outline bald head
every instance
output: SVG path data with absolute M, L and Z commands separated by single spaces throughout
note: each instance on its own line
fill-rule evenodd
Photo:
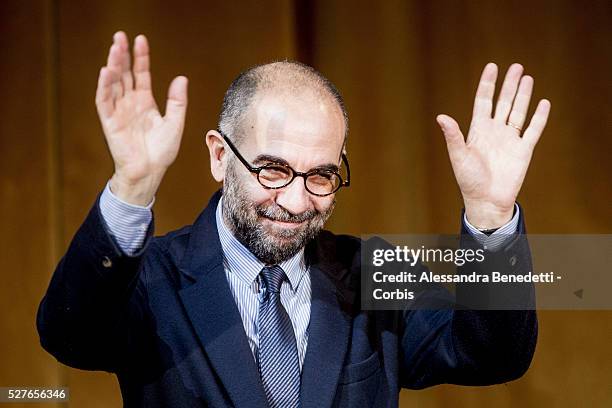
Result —
M 340 109 L 344 118 L 345 130 L 345 139 L 348 132 L 348 118 L 342 97 L 334 85 L 321 74 L 311 67 L 298 62 L 288 61 L 282 61 L 253 67 L 242 73 L 232 82 L 225 95 L 219 119 L 219 129 L 238 144 L 246 132 L 242 131 L 245 123 L 248 119 L 250 109 L 255 101 L 267 94 L 272 94 L 285 98 L 300 98 L 329 101 Z

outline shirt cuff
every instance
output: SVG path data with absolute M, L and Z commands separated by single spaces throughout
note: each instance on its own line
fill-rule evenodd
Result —
M 487 235 L 480 231 L 469 222 L 465 214 L 463 220 L 467 229 L 473 237 L 479 244 L 483 245 L 484 249 L 494 252 L 503 247 L 506 242 L 510 239 L 512 235 L 517 233 L 518 229 L 519 217 L 520 210 L 519 206 L 515 202 L 515 209 L 514 214 L 511 220 L 491 234 Z
M 133 205 L 120 199 L 112 193 L 109 181 L 101 195 L 99 203 L 100 211 L 108 231 L 114 238 L 121 250 L 128 255 L 132 255 L 139 250 L 142 246 L 152 219 L 152 213 L 151 209 L 155 201 L 154 198 L 148 206 Z

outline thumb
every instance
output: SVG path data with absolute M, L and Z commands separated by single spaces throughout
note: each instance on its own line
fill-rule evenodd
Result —
M 451 117 L 447 115 L 441 114 L 436 117 L 436 120 L 440 126 L 445 137 L 449 154 L 452 160 L 456 155 L 461 153 L 465 147 L 465 140 L 463 135 L 456 121 Z
M 169 87 L 167 103 L 166 104 L 165 119 L 174 123 L 182 127 L 185 117 L 187 105 L 187 91 L 188 79 L 183 76 L 179 76 L 174 78 Z

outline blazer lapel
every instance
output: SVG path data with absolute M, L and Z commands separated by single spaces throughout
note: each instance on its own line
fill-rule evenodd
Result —
M 183 273 L 195 281 L 179 291 L 181 299 L 198 337 L 213 367 L 227 391 L 234 405 L 239 406 L 267 407 L 267 402 L 254 359 L 245 334 L 240 314 L 232 296 L 223 268 L 223 257 L 215 220 L 215 210 L 221 194 L 217 193 L 213 197 L 192 228 L 189 244 L 179 267 Z
M 325 273 L 316 265 L 312 265 L 310 269 L 312 293 L 311 314 L 309 328 L 308 344 L 302 373 L 301 390 L 301 408 L 311 408 L 328 407 L 332 405 L 342 367 L 347 349 L 350 325 L 350 318 L 341 309 L 336 293 L 336 287 Z

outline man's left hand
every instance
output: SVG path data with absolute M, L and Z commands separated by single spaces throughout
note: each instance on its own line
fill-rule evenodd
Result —
M 494 63 L 489 63 L 484 68 L 476 94 L 471 124 L 466 140 L 454 118 L 446 115 L 440 115 L 436 118 L 444 133 L 453 170 L 462 194 L 468 221 L 479 229 L 487 229 L 498 228 L 507 223 L 512 217 L 515 201 L 521 187 L 535 147 L 546 125 L 551 105 L 547 99 L 540 100 L 527 128 L 523 131 L 533 87 L 533 77 L 523 74 L 523 67 L 519 64 L 511 65 L 506 75 L 495 109 L 495 113 L 492 117 L 493 101 L 498 69 Z

